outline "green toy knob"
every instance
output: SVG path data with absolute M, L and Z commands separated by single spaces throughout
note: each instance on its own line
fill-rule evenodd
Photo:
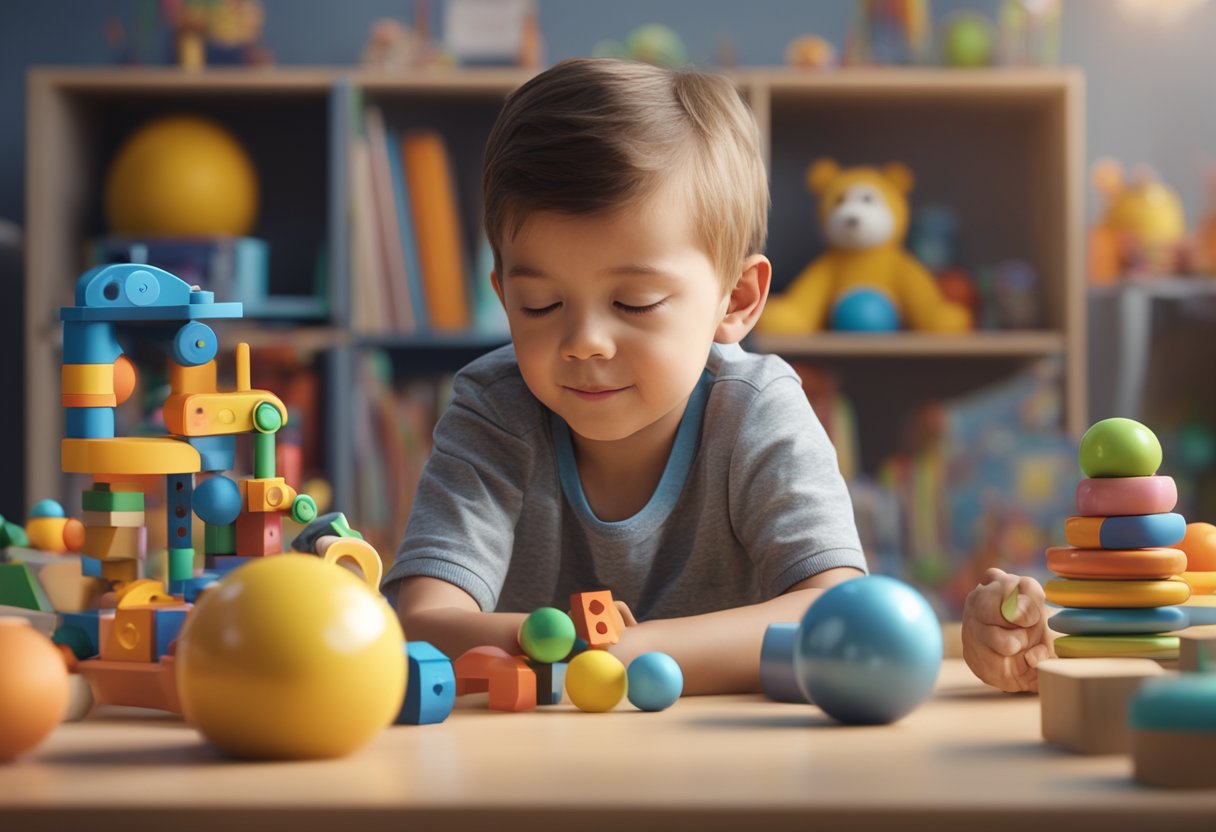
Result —
M 315 500 L 310 496 L 306 494 L 298 494 L 293 502 L 291 509 L 291 517 L 296 523 L 307 524 L 313 521 L 316 517 L 318 512 Z
M 262 433 L 275 433 L 283 426 L 284 422 L 281 415 L 275 406 L 267 402 L 261 402 L 255 408 L 253 421 L 256 430 Z

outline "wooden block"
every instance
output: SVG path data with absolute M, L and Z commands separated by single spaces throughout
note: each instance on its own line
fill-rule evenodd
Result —
M 143 510 L 131 511 L 85 511 L 82 515 L 82 519 L 86 527 L 105 526 L 111 527 L 136 528 L 146 525 L 146 516 Z
M 95 609 L 101 596 L 108 588 L 107 582 L 97 578 L 85 576 L 82 570 L 82 559 L 77 556 L 60 556 L 53 562 L 30 565 L 52 608 L 60 612 L 75 612 L 86 609 Z
M 125 583 L 137 580 L 139 576 L 139 561 L 132 559 L 112 559 L 101 562 L 101 570 L 103 579 L 107 581 Z
M 1057 659 L 1044 660 L 1038 667 L 1042 733 L 1044 740 L 1083 754 L 1101 754 L 1124 753 L 1131 749 L 1131 733 L 1127 717 L 1130 700 L 1142 683 L 1166 672 L 1155 662 L 1148 659 Z
M 283 477 L 241 480 L 238 485 L 242 495 L 242 503 L 246 512 L 277 512 L 289 510 L 296 496 L 296 491 L 288 485 Z
M 53 608 L 42 587 L 31 569 L 26 563 L 0 563 L 0 604 L 28 609 L 52 612 Z
M 146 557 L 147 539 L 147 528 L 142 526 L 137 528 L 102 526 L 85 526 L 85 542 L 82 552 L 87 555 L 103 561 L 114 559 L 142 559 Z
M 155 660 L 156 637 L 155 632 L 155 607 L 121 607 L 117 609 L 106 639 L 102 644 L 100 658 L 105 661 L 132 662 L 151 662 Z
M 433 724 L 443 722 L 451 712 L 455 698 L 455 680 L 452 662 L 442 653 L 427 642 L 412 641 L 405 645 L 408 664 L 408 684 L 402 708 L 396 719 L 396 724 Z
M 1216 732 L 1193 733 L 1178 731 L 1152 731 L 1138 730 L 1133 732 L 1132 747 L 1135 780 L 1143 784 L 1162 787 L 1191 788 L 1216 788 Z
M 559 705 L 563 697 L 565 676 L 567 665 L 566 661 L 549 664 L 533 661 L 528 661 L 528 665 L 536 676 L 536 700 L 538 706 Z
M 82 492 L 82 505 L 84 512 L 116 512 L 144 511 L 144 494 L 140 491 L 114 491 L 107 485 L 104 489 L 99 486 Z
M 516 711 L 536 710 L 537 702 L 536 678 L 523 656 L 511 656 L 499 648 L 487 646 L 470 649 L 453 663 L 457 696 L 467 693 L 489 692 L 488 706 L 491 710 Z
M 1180 646 L 1179 667 L 1182 672 L 1199 672 L 1216 673 L 1216 624 L 1189 628 L 1179 634 Z
M 571 617 L 574 622 L 578 637 L 582 639 L 592 648 L 603 648 L 618 642 L 624 629 L 624 622 L 613 601 L 611 590 L 601 590 L 592 592 L 575 593 L 570 596 Z
M 173 679 L 173 662 L 157 662 L 147 663 L 107 661 L 96 659 L 79 662 L 78 672 L 88 680 L 96 703 L 151 708 L 180 713 L 181 709 L 176 696 L 176 685 Z
M 236 556 L 264 556 L 282 553 L 282 513 L 273 513 L 243 513 L 238 516 L 236 523 Z

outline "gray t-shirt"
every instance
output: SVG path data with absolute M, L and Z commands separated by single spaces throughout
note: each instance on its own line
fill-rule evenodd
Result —
M 452 583 L 469 593 L 484 610 L 528 612 L 545 605 L 566 609 L 569 594 L 608 587 L 640 620 L 686 616 L 757 603 L 775 597 L 797 582 L 831 568 L 845 566 L 866 570 L 849 498 L 833 448 L 804 395 L 799 378 L 783 359 L 715 345 L 685 412 L 660 483 L 644 508 L 626 521 L 604 522 L 593 515 L 581 488 L 568 427 L 532 395 L 522 379 L 512 346 L 500 348 L 466 366 L 455 378 L 452 401 L 435 429 L 433 455 L 426 464 L 398 556 L 383 580 L 385 593 L 395 599 L 393 583 L 408 576 L 429 576 Z

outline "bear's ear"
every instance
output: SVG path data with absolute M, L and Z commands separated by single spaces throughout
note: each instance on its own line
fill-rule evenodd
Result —
M 812 163 L 808 168 L 806 182 L 808 187 L 813 193 L 820 194 L 837 175 L 840 171 L 839 165 L 831 158 L 821 158 Z
M 910 169 L 902 163 L 892 162 L 883 167 L 883 175 L 896 189 L 900 194 L 906 194 L 911 191 L 914 183 L 914 176 Z

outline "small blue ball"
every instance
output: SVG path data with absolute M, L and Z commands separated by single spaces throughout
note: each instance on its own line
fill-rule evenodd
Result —
M 204 481 L 195 488 L 193 496 L 193 512 L 206 523 L 214 525 L 227 525 L 235 522 L 241 511 L 241 497 L 239 488 L 234 481 L 224 476 L 215 476 Z
M 847 292 L 837 300 L 832 310 L 830 324 L 832 329 L 840 331 L 863 332 L 892 332 L 900 329 L 899 314 L 890 298 L 884 292 L 870 288 L 857 288 Z
M 931 693 L 942 663 L 943 647 L 940 625 L 933 610 L 921 594 L 907 583 L 885 576 L 867 576 L 833 586 L 810 606 L 800 624 L 794 656 L 795 673 L 814 703 L 833 718 L 849 724 L 880 724 L 894 722 L 912 711 Z
M 56 501 L 52 499 L 43 499 L 34 504 L 29 514 L 30 519 L 51 517 L 52 518 L 60 518 L 65 517 L 65 512 L 62 506 Z
M 627 695 L 630 702 L 639 709 L 645 711 L 661 711 L 673 705 L 679 698 L 683 689 L 683 675 L 678 663 L 670 656 L 661 652 L 649 652 L 636 657 L 629 665 L 627 671 Z

